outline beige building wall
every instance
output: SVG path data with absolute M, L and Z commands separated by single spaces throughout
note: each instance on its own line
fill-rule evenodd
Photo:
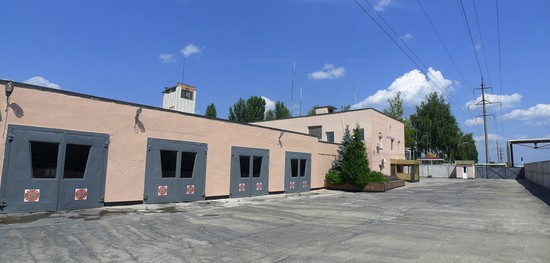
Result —
M 308 135 L 251 125 L 238 124 L 220 120 L 213 120 L 193 115 L 109 100 L 17 83 L 10 99 L 11 105 L 8 114 L 4 110 L 0 114 L 0 123 L 5 132 L 10 124 L 110 134 L 106 180 L 105 202 L 137 201 L 143 199 L 144 191 L 147 138 L 155 138 L 204 143 L 208 144 L 206 176 L 206 197 L 229 195 L 231 146 L 269 149 L 269 192 L 284 191 L 285 151 L 304 152 L 312 154 L 311 188 L 324 188 L 324 177 L 336 155 L 337 144 L 319 143 L 317 138 Z M 0 140 L 0 156 L 3 161 L 6 141 L 4 134 Z M 139 117 L 140 125 L 135 124 L 136 109 L 143 108 Z M 7 101 L 2 91 L 0 101 Z M 0 82 L 2 88 L 6 83 Z
M 308 133 L 311 126 L 322 126 L 322 141 L 327 141 L 327 132 L 334 132 L 334 142 L 340 144 L 347 124 L 351 130 L 358 124 L 364 131 L 365 144 L 371 170 L 380 171 L 388 175 L 390 174 L 390 159 L 405 159 L 404 128 L 404 124 L 373 109 L 365 109 L 316 115 L 269 121 L 254 123 L 262 126 L 290 130 L 302 133 Z

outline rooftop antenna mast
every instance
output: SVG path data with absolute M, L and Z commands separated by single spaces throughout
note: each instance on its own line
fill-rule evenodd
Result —
M 292 112 L 293 110 L 293 97 L 294 81 L 295 73 L 296 63 L 294 62 L 292 77 L 291 94 L 290 112 L 291 113 L 290 115 L 292 118 L 293 114 Z
M 354 101 L 354 103 L 357 104 L 356 89 L 355 84 L 353 87 Z
M 185 55 L 183 61 L 182 76 L 181 82 L 183 85 L 184 81 L 185 71 L 186 58 Z

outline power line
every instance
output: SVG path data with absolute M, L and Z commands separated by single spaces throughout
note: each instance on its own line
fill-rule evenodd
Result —
M 490 75 L 487 58 L 486 56 L 485 45 L 483 39 L 480 25 L 478 16 L 477 9 L 475 4 L 475 0 L 472 0 L 474 8 L 474 11 L 480 39 L 483 52 L 486 69 L 488 78 L 489 78 L 489 84 L 492 85 L 492 81 Z
M 417 0 L 423 12 L 437 36 L 439 40 L 443 46 L 447 54 L 450 58 L 457 71 L 468 88 L 471 89 L 471 88 L 469 84 L 461 71 L 458 66 L 454 59 L 443 40 L 435 26 L 421 2 L 420 0 Z
M 402 44 L 416 59 L 424 68 L 426 71 L 428 68 L 416 54 L 409 47 L 403 40 L 389 24 L 380 14 L 372 4 L 367 0 L 364 1 L 370 6 L 370 7 L 373 11 L 382 21 L 389 29 Z M 433 83 L 434 82 L 437 81 L 440 87 L 444 86 L 434 76 L 433 80 L 431 77 Z M 428 70 L 428 74 L 424 73 L 427 75 L 430 74 Z M 449 96 L 453 96 L 450 93 Z
M 412 51 L 402 40 L 401 41 L 406 48 L 418 59 L 418 62 L 413 59 L 404 49 L 372 15 L 356 0 L 354 1 L 360 8 L 386 35 L 413 63 L 417 68 L 431 80 L 435 87 L 439 89 L 445 97 L 449 98 L 451 103 L 455 104 L 458 108 L 464 115 L 468 115 L 461 106 L 454 101 L 457 99 L 453 99 L 452 94 L 448 94 L 438 83 L 440 84 L 438 80 L 430 74 L 425 71 L 419 64 L 423 64 L 419 58 Z M 371 4 L 366 0 L 365 0 L 377 15 L 380 16 Z M 396 34 L 389 24 L 385 22 L 388 27 Z M 402 38 L 396 37 L 400 39 Z
M 475 55 L 475 56 L 480 74 L 481 78 L 483 78 L 483 75 L 479 59 L 476 48 L 473 38 L 469 23 L 467 17 L 462 0 L 457 0 L 459 1 L 463 16 L 466 23 L 467 28 L 471 42 Z

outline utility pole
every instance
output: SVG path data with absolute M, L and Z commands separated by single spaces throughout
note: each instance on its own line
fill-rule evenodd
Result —
M 486 163 L 489 163 L 488 152 L 488 137 L 487 130 L 486 115 L 487 117 L 486 110 L 486 105 L 487 101 L 485 99 L 485 90 L 484 86 L 483 77 L 482 76 L 481 80 L 482 104 L 483 123 L 484 125 L 484 132 L 485 152 Z
M 489 164 L 488 142 L 487 124 L 486 117 L 493 114 L 487 114 L 486 107 L 487 104 L 494 104 L 499 103 L 500 105 L 500 102 L 491 102 L 485 99 L 485 90 L 488 89 L 493 89 L 490 87 L 485 87 L 484 84 L 483 77 L 481 77 L 481 85 L 480 89 L 482 94 L 482 100 L 478 102 L 474 105 L 482 105 L 482 113 L 484 130 L 484 134 L 485 158 L 485 162 Z

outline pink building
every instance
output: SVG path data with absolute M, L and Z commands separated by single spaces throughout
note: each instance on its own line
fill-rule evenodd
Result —
M 279 120 L 267 121 L 255 123 L 262 126 L 293 131 L 301 133 L 305 133 L 316 136 L 320 141 L 329 142 L 340 143 L 346 126 L 349 126 L 350 130 L 355 128 L 357 124 L 359 125 L 365 144 L 371 170 L 376 171 L 380 171 L 388 175 L 390 174 L 390 159 L 405 159 L 404 128 L 404 124 L 400 121 L 394 119 L 372 108 L 346 111 L 344 112 L 335 112 L 335 108 L 330 106 L 325 106 L 316 108 L 316 114 L 311 116 L 305 116 Z
M 197 115 L 59 90 L 0 80 L 0 86 L 6 90 L 0 96 L 0 101 L 6 102 L 0 115 L 1 134 L 0 143 L 1 172 L 0 189 L 0 212 L 62 210 L 98 207 L 108 203 L 161 203 L 199 200 L 212 197 L 243 197 L 282 192 L 297 192 L 324 187 L 324 177 L 336 155 L 338 145 L 321 141 L 308 134 L 307 126 L 328 124 L 307 124 L 304 131 L 234 123 L 223 120 L 214 120 Z M 371 110 L 332 115 L 348 119 L 352 125 L 358 117 L 366 120 L 359 125 L 367 124 L 374 118 L 384 127 L 365 126 L 365 136 L 381 131 L 384 139 L 393 134 L 402 145 L 403 125 Z M 341 129 L 337 131 L 334 124 L 332 128 L 335 138 L 341 137 Z M 299 120 L 323 120 L 322 115 Z

